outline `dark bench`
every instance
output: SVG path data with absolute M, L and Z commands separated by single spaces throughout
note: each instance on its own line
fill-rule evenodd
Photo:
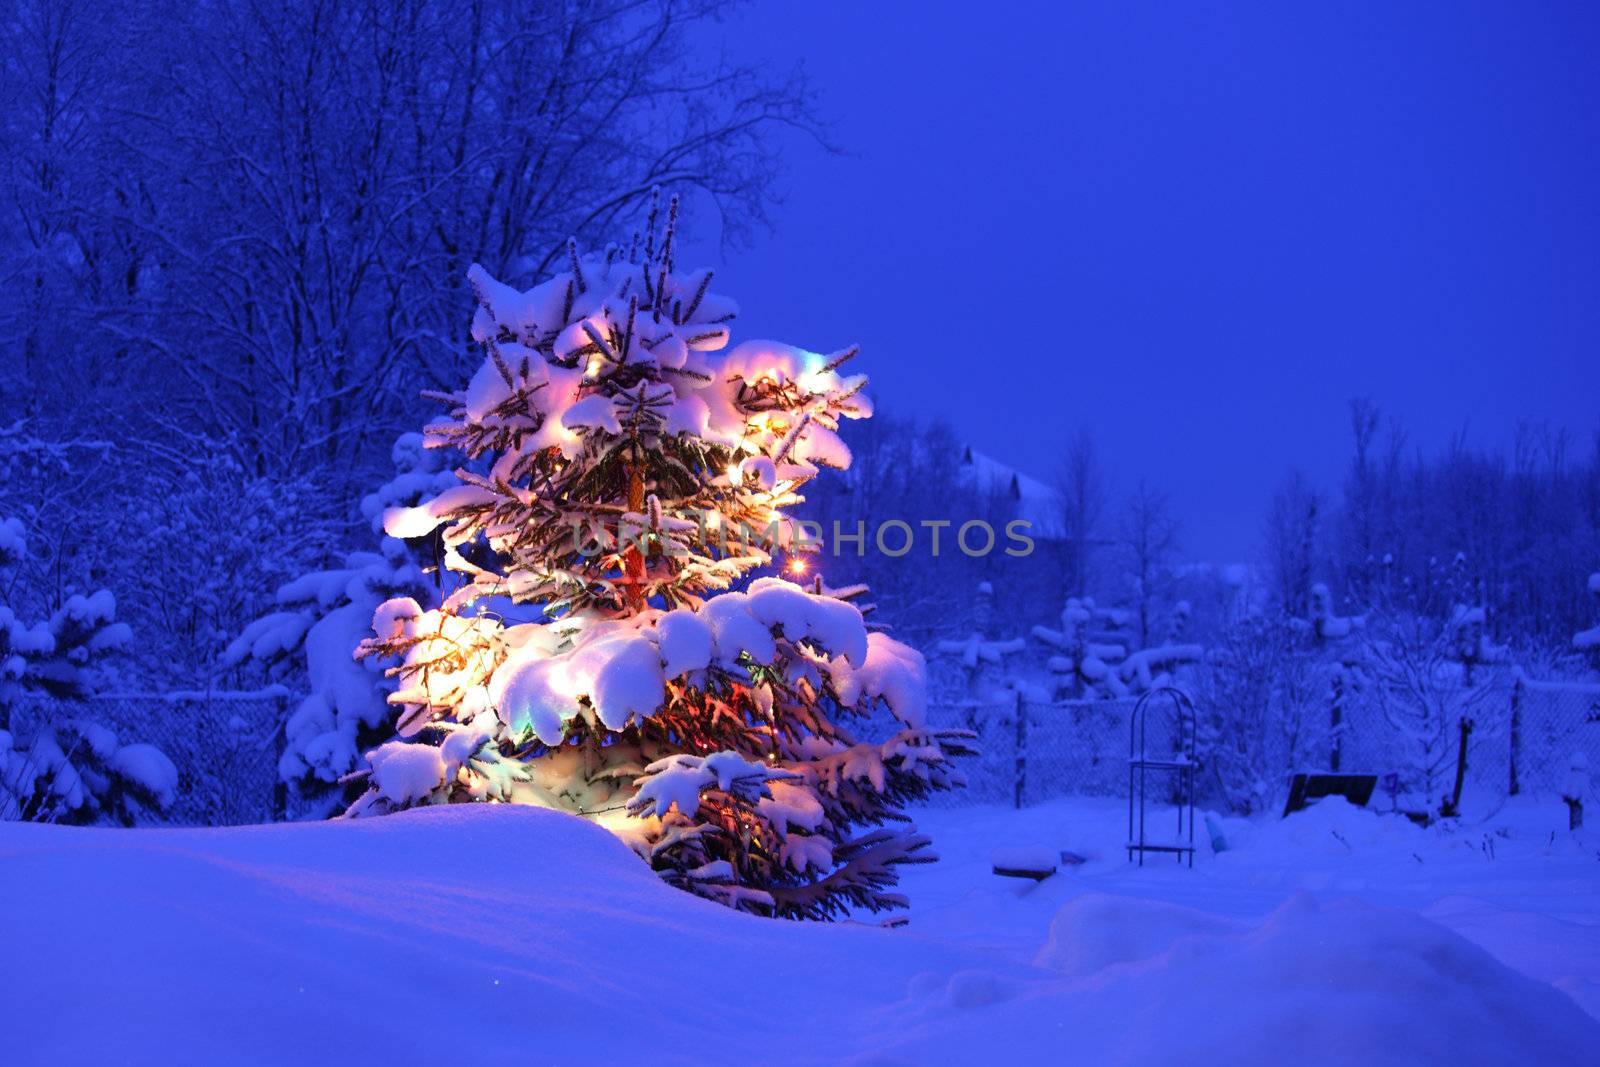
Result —
M 1369 801 L 1377 780 L 1377 775 L 1301 773 L 1292 776 L 1289 795 L 1283 814 L 1285 816 L 1304 809 L 1311 802 L 1329 796 L 1341 796 L 1357 807 L 1364 807 Z

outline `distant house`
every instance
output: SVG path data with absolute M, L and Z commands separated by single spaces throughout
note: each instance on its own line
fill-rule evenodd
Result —
M 1053 487 L 966 446 L 960 466 L 960 476 L 964 483 L 984 493 L 1002 496 L 1015 503 L 1015 516 L 1030 523 L 1030 535 L 1037 540 L 1046 541 L 1062 540 L 1065 536 L 1061 496 Z

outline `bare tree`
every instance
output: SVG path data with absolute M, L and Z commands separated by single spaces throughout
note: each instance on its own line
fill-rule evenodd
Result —
M 351 488 L 381 461 L 395 428 L 415 418 L 419 389 L 456 379 L 464 352 L 465 268 L 476 260 L 498 275 L 528 281 L 564 254 L 568 235 L 594 246 L 614 237 L 658 185 L 690 195 L 690 208 L 721 215 L 723 233 L 737 238 L 765 220 L 776 167 L 774 133 L 794 129 L 818 133 L 804 80 L 711 54 L 700 28 L 732 5 L 722 0 L 536 0 L 505 5 L 484 0 L 220 0 L 183 6 L 164 0 L 119 11 L 110 26 L 101 5 L 15 0 L 7 22 L 7 95 L 25 103 L 6 114 L 14 231 L 7 234 L 6 324 L 23 339 L 24 365 L 58 371 L 93 323 L 95 372 L 105 374 L 114 348 L 147 407 L 210 434 L 254 474 L 284 475 L 322 466 Z M 26 395 L 47 395 L 36 373 Z
M 1600 552 L 1600 453 L 1576 453 L 1568 433 L 1533 421 L 1519 424 L 1509 453 L 1473 445 L 1463 429 L 1434 456 L 1416 452 L 1396 419 L 1381 431 L 1377 408 L 1366 401 L 1352 404 L 1353 452 L 1341 499 L 1326 517 L 1327 546 L 1318 553 L 1328 581 L 1358 607 L 1393 601 L 1415 603 L 1417 610 L 1440 617 L 1462 599 L 1485 606 L 1497 640 L 1565 649 L 1569 634 L 1587 618 L 1580 580 Z M 1269 531 L 1269 551 L 1290 543 Z
M 1320 527 L 1325 506 L 1322 494 L 1311 485 L 1302 471 L 1294 470 L 1277 488 L 1270 503 L 1263 536 L 1265 560 L 1279 608 L 1290 616 L 1305 617 L 1309 612 L 1311 591 L 1318 561 Z
M 135 288 L 144 249 L 107 222 L 107 213 L 127 191 L 111 161 L 119 157 L 106 117 L 106 100 L 129 79 L 128 55 L 117 46 L 127 13 L 83 0 L 13 0 L 0 9 L 0 171 L 0 352 L 0 398 L 9 419 L 85 421 L 85 406 L 121 392 L 134 377 L 127 352 L 89 329 L 94 310 L 127 303 Z
M 1197 672 L 1194 690 L 1198 728 L 1212 789 L 1229 810 L 1245 814 L 1260 813 L 1282 804 L 1291 774 L 1327 745 L 1328 731 L 1318 714 L 1323 709 L 1328 687 L 1325 666 L 1304 652 L 1293 625 L 1281 615 L 1265 617 L 1249 615 L 1229 623 L 1207 654 L 1204 666 Z
M 1093 432 L 1084 428 L 1073 435 L 1056 475 L 1066 550 L 1063 562 L 1066 597 L 1081 597 L 1088 592 L 1090 554 L 1101 519 L 1105 501 L 1105 482 L 1096 442 Z
M 1170 564 L 1178 545 L 1179 525 L 1171 510 L 1170 499 L 1166 494 L 1153 489 L 1142 478 L 1125 504 L 1121 525 L 1121 537 L 1128 561 L 1129 575 L 1137 610 L 1139 647 L 1148 647 L 1154 606 L 1170 576 Z
M 212 0 L 109 5 L 82 0 L 0 0 L 0 407 L 0 511 L 27 520 L 35 558 L 18 578 L 18 595 L 53 598 L 109 583 L 133 616 L 149 611 L 138 654 L 192 673 L 250 599 L 236 594 L 355 531 L 351 498 L 381 481 L 395 434 L 421 417 L 420 390 L 457 379 L 467 347 L 465 268 L 478 260 L 500 277 L 531 286 L 575 236 L 589 247 L 627 238 L 655 187 L 685 197 L 680 227 L 715 226 L 736 241 L 767 221 L 780 137 L 820 135 L 804 79 L 716 54 L 705 29 L 734 4 L 725 0 Z
M 1367 625 L 1360 630 L 1360 667 L 1397 741 L 1390 756 L 1413 800 L 1429 807 L 1436 804 L 1441 816 L 1457 815 L 1469 751 L 1487 734 L 1500 730 L 1496 686 L 1474 678 L 1464 669 L 1458 629 L 1450 619 L 1388 605 L 1368 615 Z

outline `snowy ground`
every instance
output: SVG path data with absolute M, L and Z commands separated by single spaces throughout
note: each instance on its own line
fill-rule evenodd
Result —
M 1059 908 L 1074 897 L 1092 893 L 1176 904 L 1235 919 L 1259 920 L 1301 892 L 1323 902 L 1344 898 L 1420 913 L 1477 943 L 1508 965 L 1560 987 L 1596 1018 L 1600 1018 L 1600 835 L 1567 833 L 1565 809 L 1558 803 L 1513 802 L 1493 815 L 1453 829 L 1422 829 L 1397 816 L 1373 814 L 1330 800 L 1287 819 L 1214 819 L 1228 849 L 1216 856 L 1202 840 L 1195 869 L 1189 870 L 1168 859 L 1150 859 L 1142 869 L 1125 862 L 1126 801 L 1075 799 L 1017 811 L 995 808 L 918 812 L 919 825 L 936 839 L 943 862 L 907 875 L 917 926 L 924 931 L 1019 953 L 1040 942 Z M 1088 862 L 1035 887 L 982 878 L 996 849 L 1042 845 L 1065 847 L 1087 856 Z
M 1066 800 L 1020 812 L 988 808 L 919 812 L 945 859 L 906 878 L 915 905 L 909 928 L 777 923 L 743 917 L 665 887 L 602 829 L 529 808 L 459 807 L 346 823 L 211 830 L 117 831 L 0 824 L 0 978 L 11 1015 L 0 1035 L 0 1063 L 494 1062 L 502 1055 L 537 1064 L 640 1063 L 1159 1063 L 1224 1057 L 1242 1063 L 1593 1063 L 1600 1044 L 1600 840 L 1566 835 L 1559 808 L 1530 802 L 1448 835 L 1328 803 L 1288 820 L 1222 821 L 1229 852 L 1203 851 L 1193 872 L 1169 863 L 1130 868 L 1121 855 L 1124 812 L 1118 801 Z M 1089 861 L 1035 886 L 989 874 L 990 854 L 1006 846 L 1077 850 Z

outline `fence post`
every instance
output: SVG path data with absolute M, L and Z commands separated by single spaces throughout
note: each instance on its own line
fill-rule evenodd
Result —
M 1521 744 L 1521 712 L 1523 688 L 1523 679 L 1519 671 L 1515 679 L 1511 694 L 1509 733 L 1509 773 L 1508 792 L 1511 797 L 1519 794 L 1519 767 Z
M 1342 672 L 1336 672 L 1333 679 L 1331 689 L 1330 722 L 1331 743 L 1330 756 L 1330 770 L 1336 773 L 1341 770 L 1342 754 L 1343 682 Z
M 282 693 L 273 700 L 278 714 L 273 733 L 273 764 L 272 821 L 277 822 L 287 821 L 287 785 L 279 769 L 286 744 L 286 725 L 289 709 L 289 697 L 287 693 Z
M 1028 741 L 1028 729 L 1026 705 L 1020 689 L 1013 689 L 1012 694 L 1014 703 L 1015 753 L 1014 807 L 1019 810 L 1023 808 L 1026 783 L 1026 756 Z

